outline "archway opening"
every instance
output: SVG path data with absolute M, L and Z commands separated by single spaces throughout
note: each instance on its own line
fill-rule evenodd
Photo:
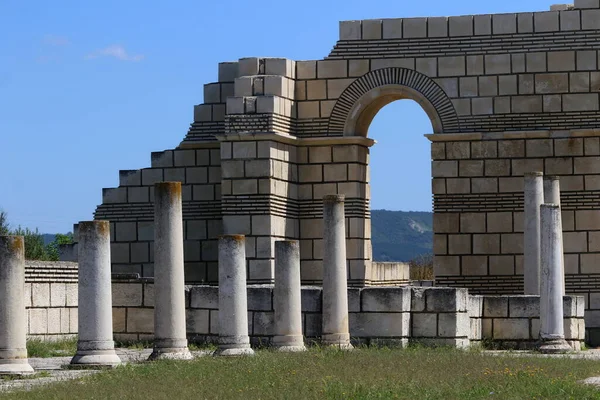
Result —
M 433 235 L 432 228 L 432 206 L 430 142 L 424 135 L 435 131 L 431 119 L 420 104 L 412 100 L 405 99 L 394 101 L 372 112 L 374 118 L 369 117 L 369 124 L 365 133 L 378 142 L 371 148 L 370 161 L 370 179 L 371 195 L 373 260 L 382 262 L 401 261 L 407 262 L 416 260 L 421 263 L 426 263 L 431 260 Z M 366 120 L 364 114 L 359 120 Z

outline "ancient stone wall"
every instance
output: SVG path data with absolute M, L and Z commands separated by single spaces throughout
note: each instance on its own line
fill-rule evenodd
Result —
M 27 311 L 27 333 L 29 338 L 38 338 L 46 340 L 58 340 L 76 336 L 78 329 L 78 290 L 77 285 L 78 267 L 76 263 L 68 262 L 48 262 L 26 261 L 25 272 L 25 304 Z
M 436 277 L 441 284 L 466 287 L 481 294 L 522 294 L 522 247 L 523 173 L 536 170 L 561 176 L 568 294 L 584 294 L 591 343 L 600 343 L 600 305 L 596 281 L 600 275 L 595 263 L 600 251 L 595 241 L 600 226 L 598 194 L 600 159 L 598 121 L 600 114 L 600 3 L 596 0 L 577 0 L 573 7 L 553 7 L 552 11 L 487 15 L 346 21 L 340 23 L 340 39 L 325 59 L 300 61 L 253 57 L 219 64 L 218 81 L 204 86 L 204 103 L 195 106 L 193 124 L 177 149 L 152 154 L 152 168 L 121 172 L 119 188 L 105 189 L 102 203 L 94 217 L 113 222 L 113 271 L 153 276 L 152 184 L 163 179 L 183 182 L 184 200 L 186 280 L 191 283 L 217 283 L 216 238 L 222 233 L 247 235 L 248 283 L 273 283 L 274 240 L 295 238 L 301 241 L 303 283 L 319 284 L 322 274 L 322 197 L 327 194 L 346 194 L 346 214 L 349 285 L 356 286 L 373 285 L 370 221 L 369 150 L 376 138 L 367 138 L 370 121 L 383 106 L 397 99 L 417 100 L 433 122 L 432 153 Z

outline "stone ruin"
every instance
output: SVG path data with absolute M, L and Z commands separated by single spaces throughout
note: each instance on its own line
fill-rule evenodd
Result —
M 346 195 L 347 261 L 349 287 L 399 283 L 373 274 L 370 222 L 369 149 L 376 142 L 367 136 L 369 125 L 378 110 L 395 99 L 415 99 L 430 117 L 434 132 L 426 137 L 431 141 L 435 268 L 437 285 L 467 288 L 476 295 L 523 294 L 524 256 L 523 175 L 532 170 L 560 176 L 567 293 L 585 296 L 589 342 L 600 343 L 600 211 L 600 98 L 600 6 L 598 0 L 576 0 L 574 5 L 555 5 L 550 11 L 468 16 L 341 21 L 339 40 L 325 59 L 300 61 L 278 58 L 244 58 L 219 64 L 218 81 L 204 85 L 204 102 L 194 107 L 194 121 L 178 148 L 153 153 L 150 168 L 120 172 L 119 187 L 103 189 L 103 203 L 96 209 L 95 219 L 111 220 L 112 272 L 154 277 L 152 197 L 153 184 L 159 181 L 182 181 L 185 251 L 185 278 L 188 283 L 217 284 L 217 236 L 221 234 L 245 234 L 247 242 L 247 279 L 250 284 L 274 283 L 275 240 L 300 240 L 302 284 L 320 284 L 323 277 L 322 196 L 333 193 Z
M 126 307 L 125 333 L 130 329 L 130 316 L 140 309 L 153 309 L 153 329 L 132 334 L 152 335 L 155 342 L 153 358 L 190 358 L 186 339 L 192 332 L 218 336 L 219 354 L 251 354 L 251 338 L 263 336 L 281 350 L 304 351 L 304 336 L 315 336 L 323 343 L 351 350 L 353 342 L 406 344 L 413 341 L 462 347 L 487 338 L 520 349 L 535 345 L 547 353 L 580 349 L 586 324 L 589 343 L 597 342 L 597 274 L 600 178 L 600 132 L 595 123 L 599 113 L 600 71 L 599 65 L 600 1 L 582 0 L 571 6 L 553 6 L 550 12 L 411 19 L 350 21 L 340 23 L 340 40 L 327 59 L 315 61 L 249 58 L 219 65 L 219 83 L 205 85 L 205 103 L 196 107 L 193 125 L 179 148 L 153 154 L 152 168 L 121 173 L 120 188 L 104 189 L 104 203 L 96 211 L 95 219 L 111 219 L 111 259 L 95 257 L 95 287 L 81 287 L 91 268 L 79 273 L 80 308 L 90 307 L 88 289 L 105 299 L 110 285 L 109 262 L 114 272 L 154 276 L 153 305 L 146 304 L 146 287 L 142 287 L 142 307 Z M 373 276 L 370 242 L 368 158 L 373 141 L 365 137 L 372 118 L 383 105 L 403 97 L 418 101 L 431 118 L 435 133 L 427 136 L 432 142 L 436 281 L 446 288 L 368 287 L 395 280 Z M 79 357 L 87 356 L 89 341 L 104 355 L 115 356 L 111 346 L 113 326 L 123 305 L 107 303 L 79 316 Z M 176 187 L 177 200 L 165 206 L 163 186 Z M 102 314 L 104 322 L 85 328 L 94 312 Z M 185 289 L 184 283 L 220 283 L 218 288 L 205 285 Z M 310 304 L 310 291 L 317 293 L 319 305 Z M 300 284 L 322 284 L 322 288 L 301 288 Z M 24 308 L 23 304 L 8 301 L 6 307 Z M 218 289 L 218 302 L 208 299 Z

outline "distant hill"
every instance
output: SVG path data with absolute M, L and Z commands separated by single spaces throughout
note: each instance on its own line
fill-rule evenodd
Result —
M 47 245 L 53 242 L 55 239 L 56 234 L 42 234 L 43 242 L 44 240 L 44 245 Z
M 433 237 L 432 228 L 432 213 L 428 212 L 411 212 L 380 210 L 371 210 L 372 222 L 372 235 L 373 257 L 374 261 L 409 261 L 418 255 L 431 253 Z M 55 234 L 44 234 L 43 237 L 45 245 L 51 243 L 55 238 Z
M 418 255 L 432 253 L 433 233 L 433 214 L 430 212 L 411 212 L 380 210 L 371 210 L 372 226 L 372 235 L 373 257 L 374 261 L 409 261 Z

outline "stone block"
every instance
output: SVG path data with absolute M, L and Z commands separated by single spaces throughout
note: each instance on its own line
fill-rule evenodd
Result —
M 493 338 L 496 340 L 525 340 L 530 339 L 529 328 L 529 319 L 512 319 L 498 318 L 494 319 L 493 330 Z
M 418 287 L 411 286 L 411 307 L 410 309 L 412 313 L 419 312 L 424 312 L 426 309 L 426 289 Z
M 433 217 L 433 221 L 434 231 L 437 233 L 458 233 L 459 214 L 455 213 L 436 213 Z
M 313 287 L 303 287 L 301 293 L 301 308 L 303 313 L 310 312 L 321 312 L 322 308 L 322 299 L 321 301 L 322 290 L 321 288 Z
M 29 318 L 28 324 L 29 328 L 28 333 L 29 335 L 40 334 L 47 334 L 48 320 L 48 313 L 47 309 L 30 309 L 27 310 Z
M 470 254 L 472 250 L 471 249 L 471 235 L 467 234 L 463 234 L 461 235 L 448 235 L 448 248 L 449 254 L 453 255 L 458 254 Z
M 410 312 L 411 296 L 411 290 L 408 288 L 366 288 L 362 290 L 362 312 Z
M 494 99 L 490 97 L 481 97 L 472 99 L 472 115 L 489 115 L 494 113 L 493 108 L 494 107 L 493 102 Z
M 115 222 L 115 241 L 123 242 L 136 241 L 137 239 L 137 227 L 135 222 Z
M 540 296 L 509 296 L 509 312 L 508 316 L 511 318 L 539 318 L 540 314 Z
M 538 12 L 534 13 L 534 20 L 535 32 L 555 32 L 560 30 L 559 25 L 559 11 L 550 11 L 548 12 Z
M 468 300 L 468 306 L 467 308 L 468 316 L 472 318 L 481 318 L 483 315 L 483 296 L 475 295 L 469 295 Z
M 427 27 L 428 31 L 427 36 L 432 38 L 435 37 L 448 37 L 448 17 L 428 17 Z
M 50 283 L 50 307 L 66 307 L 66 283 Z
M 569 91 L 569 75 L 566 73 L 547 73 L 543 74 L 537 74 L 535 77 L 535 92 L 544 94 L 551 93 L 564 93 Z
M 210 310 L 201 310 L 187 309 L 186 312 L 186 329 L 187 333 L 197 334 L 201 334 L 206 335 L 210 333 Z
M 582 29 L 585 30 L 593 29 L 595 30 L 600 28 L 600 10 L 596 9 L 592 10 L 583 10 L 581 13 L 582 25 Z
M 483 317 L 488 318 L 504 318 L 508 317 L 508 296 L 484 296 L 483 301 Z
M 437 58 L 420 58 L 416 60 L 416 70 L 421 73 L 429 77 L 437 77 Z
M 498 156 L 501 158 L 517 158 L 525 156 L 525 144 L 524 140 L 502 140 L 498 142 Z
M 274 312 L 261 312 L 257 311 L 249 315 L 249 323 L 253 324 L 252 334 L 259 336 L 270 336 L 274 335 Z
M 440 57 L 438 60 L 438 73 L 440 77 L 464 76 L 466 74 L 465 65 L 465 56 L 452 56 L 450 57 Z M 406 20 L 405 21 L 405 27 L 406 25 Z
M 121 187 L 119 188 L 102 188 L 102 200 L 103 204 L 108 204 L 127 203 L 127 187 Z
M 360 312 L 361 310 L 361 290 L 358 288 L 348 288 L 348 308 L 349 312 Z
M 447 313 L 439 314 L 438 319 L 438 336 L 444 338 L 469 337 L 471 327 L 469 315 L 465 312 L 459 313 Z
M 571 71 L 575 70 L 575 51 L 557 51 L 547 53 L 547 59 L 548 71 Z
M 51 305 L 50 300 L 50 283 L 32 283 L 32 307 L 48 307 Z
M 143 288 L 142 284 L 138 283 L 112 283 L 112 301 L 113 307 L 137 307 L 142 306 L 143 297 L 142 294 Z
M 65 285 L 66 295 L 66 306 L 69 307 L 77 307 L 78 305 L 78 285 L 76 284 L 67 284 Z
M 487 275 L 488 269 L 487 261 L 487 256 L 463 256 L 461 259 L 461 266 L 462 274 L 466 276 L 478 276 Z
M 141 170 L 119 170 L 119 186 L 136 186 L 141 185 Z
M 127 308 L 114 308 L 113 306 L 112 312 L 113 332 L 117 332 L 121 333 L 126 332 L 126 314 Z
M 533 13 L 518 13 L 517 16 L 517 29 L 518 33 L 530 33 L 534 31 L 533 20 Z
M 474 15 L 474 27 L 475 35 L 492 35 L 492 24 L 491 15 Z
M 382 22 L 383 39 L 391 39 L 402 38 L 402 27 L 403 19 L 383 19 Z
M 471 179 L 471 193 L 498 193 L 498 182 L 497 178 L 486 177 L 488 178 L 475 178 Z
M 506 74 L 511 73 L 511 59 L 510 54 L 497 54 L 493 55 L 485 55 L 485 62 L 486 74 Z
M 500 239 L 499 235 L 493 234 L 474 234 L 473 237 L 473 254 L 496 254 L 500 252 Z
M 515 275 L 515 258 L 511 255 L 507 256 L 489 256 L 489 274 L 494 276 L 495 275 Z
M 468 290 L 459 288 L 429 288 L 425 290 L 427 312 L 452 312 L 456 311 L 460 312 L 467 311 Z
M 437 254 L 434 258 L 434 268 L 436 276 L 452 276 L 460 274 L 460 257 L 456 256 L 439 256 Z
M 154 308 L 129 308 L 127 311 L 127 333 L 153 333 L 154 329 Z
M 378 40 L 382 38 L 382 20 L 362 20 L 362 40 Z
M 452 17 L 448 18 L 449 26 L 449 32 L 451 37 L 462 36 L 472 36 L 474 31 L 473 16 L 460 16 L 456 17 Z
M 346 60 L 325 60 L 317 62 L 317 76 L 319 79 L 326 78 L 344 78 L 348 76 L 348 65 Z
M 512 13 L 510 14 L 498 14 L 492 15 L 493 34 L 512 34 L 517 33 L 517 14 Z
M 466 233 L 471 233 L 486 232 L 485 223 L 486 213 L 460 213 L 460 222 L 461 232 Z
M 502 254 L 523 254 L 523 233 L 514 233 L 512 234 L 501 234 L 501 250 Z
M 573 93 L 574 92 L 590 92 L 590 76 L 589 72 L 578 72 L 574 73 L 569 73 L 569 91 Z
M 56 334 L 63 333 L 61 329 L 61 308 L 48 308 L 48 334 Z M 63 332 L 66 333 L 68 332 Z
M 357 20 L 352 21 L 341 21 L 339 24 L 339 34 L 340 40 L 361 40 L 361 22 L 363 21 Z M 298 79 L 304 79 L 303 77 Z
M 511 104 L 513 113 L 539 113 L 543 111 L 543 105 L 542 96 L 516 96 L 512 98 Z
M 247 286 L 247 296 L 248 310 L 259 311 L 273 311 L 272 300 L 273 287 L 266 285 L 264 286 Z
M 322 314 L 308 313 L 304 314 L 303 327 L 303 332 L 306 337 L 317 337 L 321 336 L 322 332 Z
M 432 161 L 432 177 L 458 177 L 458 161 Z
M 352 337 L 408 337 L 410 330 L 410 313 L 406 312 L 402 313 L 349 313 L 349 321 L 350 333 Z
M 563 105 L 563 111 L 567 112 L 574 111 L 594 111 L 599 109 L 598 95 L 594 93 L 595 94 L 567 94 L 563 95 L 562 101 Z
M 449 194 L 466 193 L 470 193 L 470 180 L 467 178 L 460 179 L 446 179 L 446 192 Z
M 437 320 L 438 314 L 434 313 L 413 313 L 411 316 L 412 327 L 411 333 L 411 337 L 421 337 L 430 338 L 437 337 Z
M 403 38 L 422 38 L 427 37 L 427 18 L 405 18 L 403 21 Z
M 565 253 L 573 253 L 588 252 L 588 244 L 586 232 L 563 232 L 563 239 L 564 243 L 563 245 Z

